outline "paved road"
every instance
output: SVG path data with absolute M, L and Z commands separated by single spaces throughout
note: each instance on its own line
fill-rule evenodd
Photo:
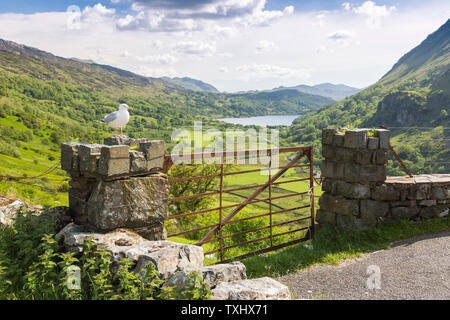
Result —
M 408 240 L 399 242 L 391 245 L 391 249 L 374 252 L 359 258 L 347 260 L 339 265 L 318 265 L 294 274 L 283 276 L 279 280 L 290 288 L 294 299 L 430 299 L 440 299 L 450 300 L 450 232 L 444 232 L 416 237 Z

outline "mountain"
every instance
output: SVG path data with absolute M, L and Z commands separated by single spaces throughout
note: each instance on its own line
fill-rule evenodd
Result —
M 379 81 L 367 88 L 339 102 L 325 106 L 297 118 L 284 137 L 285 141 L 292 144 L 315 144 L 320 151 L 320 141 L 321 129 L 327 127 L 377 127 L 381 125 L 392 127 L 393 138 L 391 142 L 401 158 L 407 165 L 413 174 L 450 172 L 450 130 L 450 50 L 450 20 L 449 20 L 436 31 L 428 36 L 424 41 L 404 55 Z M 389 163 L 388 173 L 392 175 L 400 175 L 404 174 L 396 161 L 392 160 Z
M 162 79 L 146 77 L 115 67 L 77 59 L 66 59 L 41 50 L 5 40 L 0 40 L 0 176 L 19 176 L 26 179 L 0 180 L 0 194 L 21 198 L 29 202 L 54 205 L 56 200 L 63 204 L 67 202 L 66 192 L 68 187 L 64 171 L 58 170 L 59 146 L 62 141 L 73 141 L 101 142 L 103 137 L 111 135 L 114 131 L 98 121 L 107 114 L 116 110 L 120 103 L 126 103 L 133 107 L 130 121 L 124 132 L 131 137 L 146 137 L 152 139 L 164 139 L 170 148 L 173 144 L 171 140 L 172 131 L 182 128 L 191 128 L 195 120 L 202 120 L 204 125 L 223 129 L 231 125 L 213 119 L 229 117 L 241 117 L 283 114 L 302 114 L 332 102 L 330 99 L 292 90 L 283 90 L 271 93 L 257 93 L 229 94 L 190 90 Z M 52 171 L 44 177 L 29 179 L 48 170 Z
M 272 91 L 288 89 L 294 89 L 306 93 L 328 97 L 336 101 L 339 101 L 360 91 L 360 89 L 351 87 L 343 84 L 322 83 L 317 85 L 312 86 L 306 85 L 299 85 L 291 87 L 283 87 L 283 86 L 273 89 Z
M 161 79 L 165 81 L 176 85 L 189 90 L 197 91 L 201 91 L 213 93 L 219 93 L 219 91 L 213 86 L 209 84 L 202 81 L 186 77 L 179 78 L 179 77 L 172 78 L 168 77 L 163 77 L 159 79 Z

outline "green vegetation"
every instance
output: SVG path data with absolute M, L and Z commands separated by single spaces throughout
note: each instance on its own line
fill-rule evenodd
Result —
M 29 212 L 19 212 L 12 226 L 0 228 L 0 299 L 37 300 L 144 300 L 161 299 L 208 299 L 210 294 L 209 288 L 198 274 L 192 274 L 192 283 L 183 290 L 170 287 L 163 287 L 164 281 L 159 278 L 158 274 L 152 265 L 138 273 L 133 272 L 133 263 L 125 258 L 120 261 L 118 266 L 113 265 L 109 252 L 98 249 L 92 240 L 84 241 L 82 253 L 64 252 L 63 248 L 54 239 L 55 225 L 53 216 L 49 213 L 45 212 L 37 216 Z M 79 272 L 79 281 L 74 279 L 75 267 Z M 116 271 L 112 272 L 115 267 Z
M 259 93 L 229 94 L 190 91 L 160 79 L 148 78 L 108 66 L 57 57 L 42 51 L 0 40 L 0 176 L 23 177 L 19 179 L 0 179 L 0 193 L 8 196 L 21 198 L 35 204 L 67 204 L 63 197 L 65 173 L 57 169 L 45 176 L 45 181 L 22 178 L 38 176 L 59 163 L 59 143 L 66 141 L 102 142 L 102 138 L 110 135 L 115 131 L 98 121 L 107 114 L 116 110 L 119 103 L 127 103 L 133 107 L 131 120 L 124 133 L 132 137 L 146 137 L 152 139 L 162 139 L 170 143 L 172 133 L 175 129 L 192 127 L 194 120 L 202 120 L 205 128 L 212 126 L 220 130 L 231 126 L 213 119 L 224 117 L 238 117 L 274 114 L 300 114 L 331 102 L 328 98 L 287 90 L 271 93 Z
M 280 133 L 280 137 L 288 144 L 313 144 L 316 151 L 321 149 L 321 129 L 328 127 L 346 127 L 350 128 L 365 127 L 377 127 L 381 125 L 392 127 L 392 144 L 395 150 L 402 153 L 401 157 L 413 174 L 432 173 L 447 173 L 450 168 L 450 151 L 448 144 L 450 121 L 448 114 L 450 109 L 450 20 L 438 30 L 399 60 L 388 73 L 376 83 L 354 95 L 334 104 L 325 106 L 302 116 L 296 119 L 293 125 L 285 132 Z M 392 156 L 388 169 L 388 175 L 405 175 L 400 166 Z
M 348 258 L 358 257 L 364 254 L 378 250 L 385 249 L 389 249 L 392 242 L 408 239 L 412 237 L 433 232 L 450 231 L 450 217 L 444 218 L 435 218 L 419 222 L 415 222 L 407 220 L 400 220 L 383 223 L 374 228 L 362 231 L 336 229 L 335 227 L 329 226 L 324 226 L 320 228 L 313 239 L 290 247 L 272 252 L 262 256 L 252 257 L 241 261 L 246 265 L 248 278 L 254 278 L 264 276 L 271 276 L 275 277 L 298 271 L 316 264 L 337 264 Z

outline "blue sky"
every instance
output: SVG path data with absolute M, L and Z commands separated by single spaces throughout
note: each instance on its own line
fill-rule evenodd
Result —
M 169 76 L 188 76 L 205 81 L 224 91 L 258 90 L 302 84 L 315 84 L 323 82 L 342 83 L 361 88 L 376 82 L 400 57 L 422 41 L 450 17 L 450 1 L 386 0 L 359 1 L 343 0 L 298 0 L 294 1 L 266 0 L 102 0 L 90 1 L 58 0 L 40 1 L 24 0 L 0 1 L 0 38 L 32 46 L 65 57 L 76 57 L 114 66 L 152 77 Z M 74 6 L 71 12 L 65 12 L 69 6 Z
M 24 13 L 28 14 L 37 12 L 58 11 L 65 11 L 68 6 L 73 5 L 77 5 L 81 7 L 92 6 L 100 2 L 97 0 L 44 0 L 19 0 L 9 1 L 3 0 L 0 9 L 0 13 L 10 12 L 19 13 Z M 269 10 L 278 10 L 283 8 L 288 5 L 292 5 L 301 10 L 331 10 L 339 8 L 344 1 L 340 0 L 292 0 L 288 1 L 282 0 L 267 1 L 266 8 Z M 392 1 L 376 1 L 380 5 L 390 5 L 408 7 L 412 7 L 423 1 L 415 0 L 396 0 Z M 123 0 L 117 3 L 113 3 L 110 1 L 103 1 L 103 3 L 124 11 L 128 10 L 131 2 L 127 0 Z M 365 1 L 352 1 L 356 4 L 361 4 Z

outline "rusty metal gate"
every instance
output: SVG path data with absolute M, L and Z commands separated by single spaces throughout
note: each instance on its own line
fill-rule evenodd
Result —
M 192 216 L 210 214 L 214 212 L 218 213 L 216 223 L 187 230 L 178 231 L 168 234 L 168 238 L 184 236 L 190 233 L 202 231 L 207 232 L 195 244 L 200 246 L 215 243 L 213 248 L 205 252 L 205 256 L 217 254 L 220 263 L 265 253 L 311 239 L 314 232 L 314 163 L 312 146 L 300 146 L 274 149 L 266 149 L 211 153 L 201 153 L 183 154 L 184 159 L 192 159 L 221 158 L 219 165 L 219 172 L 209 175 L 185 177 L 169 179 L 169 186 L 178 182 L 194 181 L 200 179 L 219 179 L 218 190 L 210 190 L 201 193 L 169 198 L 170 203 L 199 197 L 218 196 L 217 206 L 210 208 L 169 216 L 169 222 Z M 268 167 L 239 171 L 224 172 L 224 158 L 244 156 L 245 157 L 261 153 L 266 154 L 271 158 Z M 266 183 L 250 184 L 233 188 L 225 188 L 224 178 L 260 171 L 269 170 Z M 224 228 L 228 225 L 264 217 L 268 217 L 267 225 L 262 226 L 229 234 L 224 234 Z M 288 184 L 305 181 L 308 187 L 304 191 L 274 196 L 273 188 L 283 184 Z M 269 205 L 268 211 L 260 214 L 238 218 L 239 214 L 244 207 L 263 202 Z M 256 190 L 239 203 L 223 205 L 224 195 L 234 194 L 238 191 L 256 189 Z M 246 246 L 260 242 L 264 247 L 235 256 L 224 258 L 225 253 L 230 249 Z M 305 203 L 289 208 L 285 208 L 274 204 L 274 200 L 285 199 L 290 197 L 303 197 Z M 293 153 L 286 161 L 287 163 L 271 169 L 272 156 L 276 154 Z M 297 176 L 291 180 L 280 179 L 288 170 L 295 168 L 305 168 L 306 172 L 303 177 Z M 246 234 L 255 234 L 264 230 L 267 233 L 262 236 L 256 236 L 252 239 L 236 243 L 226 244 L 225 241 Z M 299 218 L 278 222 L 274 221 L 274 217 L 295 212 L 306 210 Z M 171 156 L 165 156 L 165 172 L 169 171 L 173 164 Z M 274 233 L 275 229 L 289 224 L 291 229 L 283 232 Z M 280 243 L 274 239 L 287 235 L 291 237 L 288 241 Z M 267 190 L 268 197 L 256 198 Z M 232 210 L 227 215 L 224 211 L 228 209 Z M 272 170 L 277 171 L 272 176 Z

